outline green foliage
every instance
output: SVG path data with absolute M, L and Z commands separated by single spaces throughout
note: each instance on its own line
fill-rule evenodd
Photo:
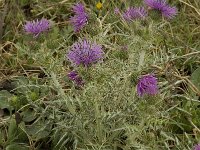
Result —
M 200 92 L 200 68 L 198 68 L 192 73 L 191 78 L 192 83 L 196 86 L 196 87 Z
M 11 102 L 9 102 L 12 97 L 12 93 L 11 95 L 8 91 L 2 90 L 4 91 L 0 91 L 0 100 L 1 98 L 0 104 L 0 108 L 3 109 L 5 108 L 10 109 L 11 108 L 10 103 Z
M 11 150 L 24 150 L 28 149 L 39 150 L 49 149 L 56 150 L 76 149 L 127 150 L 156 150 L 179 149 L 189 150 L 200 141 L 200 122 L 199 97 L 200 85 L 199 50 L 200 46 L 198 29 L 200 24 L 198 17 L 200 4 L 197 0 L 191 0 L 190 3 L 179 1 L 170 1 L 180 9 L 178 14 L 172 21 L 163 19 L 159 13 L 153 10 L 149 10 L 149 16 L 144 20 L 138 20 L 128 23 L 121 18 L 122 14 L 113 14 L 115 7 L 120 8 L 121 13 L 130 6 L 139 6 L 143 5 L 143 0 L 131 1 L 118 0 L 110 1 L 102 0 L 103 7 L 99 10 L 95 7 L 98 1 L 83 0 L 90 18 L 87 24 L 81 32 L 75 34 L 69 20 L 72 15 L 72 5 L 77 1 L 55 0 L 44 1 L 32 0 L 13 0 L 0 2 L 0 11 L 7 13 L 3 22 L 3 35 L 0 47 L 0 149 Z M 66 54 L 73 43 L 84 38 L 88 39 L 102 45 L 105 55 L 103 62 L 96 64 L 89 68 L 72 66 L 66 58 Z M 159 82 L 159 95 L 138 97 L 136 87 L 140 75 L 154 72 Z M 23 25 L 27 21 L 43 18 L 51 20 L 51 27 L 48 32 L 41 34 L 37 39 L 24 32 Z M 83 87 L 77 87 L 66 75 L 72 70 L 76 70 L 83 79 L 85 83 Z

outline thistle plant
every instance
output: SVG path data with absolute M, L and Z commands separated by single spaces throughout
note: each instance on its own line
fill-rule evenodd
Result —
M 176 7 L 172 7 L 168 4 L 167 4 L 166 0 L 146 0 L 144 1 L 147 6 L 151 9 L 158 10 L 162 15 L 164 17 L 168 19 L 170 19 L 174 18 L 177 13 L 177 9 Z
M 145 75 L 144 75 L 141 77 L 140 78 L 137 85 L 137 92 L 140 97 L 146 95 L 144 94 L 151 95 L 156 95 L 158 92 L 158 86 L 157 79 L 153 76 L 155 75 L 149 74 Z
M 74 43 L 71 47 L 67 55 L 67 59 L 72 63 L 72 65 L 78 66 L 83 65 L 84 67 L 88 67 L 102 60 L 103 58 L 103 51 L 101 45 L 99 45 L 90 41 L 84 39 Z
M 147 12 L 144 7 L 139 7 L 137 8 L 131 7 L 129 8 L 122 14 L 124 19 L 127 21 L 132 21 L 138 19 L 143 19 L 147 16 Z
M 78 32 L 87 24 L 88 20 L 88 16 L 87 12 L 86 12 L 83 4 L 79 3 L 75 4 L 72 8 L 74 10 L 72 10 L 74 14 L 74 16 L 70 18 L 70 21 L 73 26 L 75 32 Z
M 27 23 L 24 25 L 24 29 L 25 31 L 26 32 L 33 35 L 34 37 L 38 37 L 41 33 L 48 31 L 49 27 L 50 29 L 50 24 L 49 20 L 48 20 L 44 18 L 40 19 L 42 20 L 37 20 L 25 22 Z
M 200 124 L 199 117 L 199 95 L 200 53 L 198 49 L 200 45 L 198 28 L 200 24 L 198 17 L 199 15 L 198 0 L 183 1 L 153 0 L 129 0 L 93 1 L 85 0 L 77 1 L 73 0 L 51 1 L 15 1 L 10 2 L 2 1 L 0 9 L 0 31 L 1 38 L 0 63 L 0 149 L 36 149 L 63 150 L 67 149 L 74 150 L 78 149 L 125 150 L 157 150 L 178 149 L 183 150 L 190 149 L 199 150 L 199 128 Z M 163 17 L 165 19 L 152 18 L 151 11 Z M 43 33 L 47 33 L 43 38 L 39 38 Z M 55 23 L 52 27 L 51 20 Z M 23 36 L 30 33 L 31 36 Z
M 77 71 L 72 71 L 68 73 L 68 76 L 71 81 L 73 81 L 76 85 L 80 87 L 84 85 L 84 82 L 82 78 L 78 75 Z
M 200 144 L 196 144 L 198 145 L 195 145 L 194 150 L 200 150 Z

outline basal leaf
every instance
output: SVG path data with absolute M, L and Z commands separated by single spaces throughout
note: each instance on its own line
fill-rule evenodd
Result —
M 11 94 L 7 91 L 6 90 L 2 90 L 1 92 L 0 90 L 0 108 L 2 109 L 6 108 L 10 108 L 9 99 L 10 97 L 11 99 L 12 94 Z

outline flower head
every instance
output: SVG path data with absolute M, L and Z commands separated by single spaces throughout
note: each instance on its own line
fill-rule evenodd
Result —
M 84 5 L 80 3 L 79 3 L 74 6 L 73 7 L 73 11 L 75 15 L 74 16 L 70 18 L 70 21 L 73 26 L 75 32 L 79 32 L 86 24 L 88 20 L 88 15 L 85 11 Z
M 194 150 L 200 150 L 200 144 L 196 144 L 198 145 L 195 145 Z
M 73 81 L 77 86 L 83 86 L 84 84 L 84 82 L 81 77 L 80 77 L 76 71 L 72 71 L 68 73 L 68 75 L 69 79 Z
M 70 80 L 74 80 L 78 74 L 76 71 L 72 71 L 68 73 L 68 76 Z
M 166 18 L 171 19 L 177 14 L 177 10 L 176 7 L 170 7 L 169 5 L 165 5 L 167 6 L 163 7 L 162 11 L 162 15 Z
M 118 15 L 119 13 L 120 15 L 120 9 L 119 8 L 115 8 L 114 10 L 114 14 Z
M 25 31 L 28 33 L 32 34 L 36 37 L 40 35 L 39 34 L 43 32 L 48 30 L 50 27 L 50 22 L 46 19 L 42 18 L 41 20 L 32 21 L 28 21 L 24 26 Z
M 74 43 L 71 48 L 67 56 L 69 60 L 73 64 L 77 66 L 82 65 L 86 67 L 88 67 L 94 63 L 98 62 L 99 61 L 103 58 L 103 51 L 101 46 L 86 40 L 81 40 L 81 41 Z
M 176 7 L 172 7 L 167 4 L 166 0 L 146 0 L 144 1 L 146 5 L 150 7 L 152 9 L 154 9 L 160 11 L 163 16 L 164 17 L 168 19 L 172 19 L 177 13 L 177 11 Z
M 131 7 L 129 8 L 122 14 L 124 19 L 127 21 L 131 21 L 137 19 L 144 19 L 147 15 L 147 11 L 143 8 L 145 7 L 139 7 L 137 8 Z
M 151 95 L 156 95 L 158 92 L 157 79 L 153 76 L 155 75 L 149 74 L 145 75 L 143 75 L 139 80 L 137 86 L 137 92 L 140 97 L 146 94 Z

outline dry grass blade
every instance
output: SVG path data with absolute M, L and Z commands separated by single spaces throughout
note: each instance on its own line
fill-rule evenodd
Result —
M 3 10 L 3 12 L 0 12 L 0 44 L 2 41 L 1 42 L 3 34 L 4 30 L 3 28 L 4 26 L 4 22 L 8 9 L 8 4 L 5 4 Z

